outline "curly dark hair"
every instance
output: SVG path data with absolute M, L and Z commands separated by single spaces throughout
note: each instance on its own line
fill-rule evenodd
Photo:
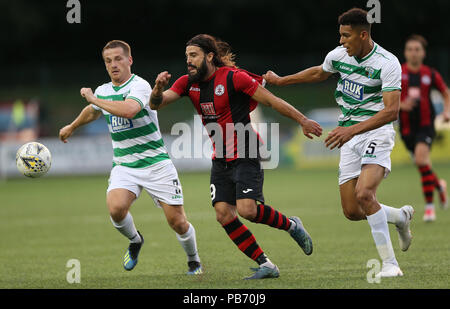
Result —
M 216 38 L 214 36 L 207 34 L 198 34 L 189 40 L 186 44 L 186 46 L 197 46 L 201 48 L 206 54 L 212 52 L 214 55 L 213 59 L 213 63 L 216 67 L 220 67 L 225 66 L 235 67 L 234 59 L 235 55 L 231 51 L 231 46 L 226 42 Z
M 353 27 L 360 27 L 366 30 L 370 33 L 371 28 L 371 24 L 368 22 L 367 17 L 368 12 L 362 9 L 358 8 L 353 8 L 341 14 L 338 18 L 338 24 L 341 25 L 349 25 Z

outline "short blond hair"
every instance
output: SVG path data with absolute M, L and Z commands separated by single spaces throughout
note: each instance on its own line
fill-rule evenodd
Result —
M 124 41 L 120 40 L 112 40 L 107 43 L 102 50 L 102 54 L 103 56 L 103 52 L 107 49 L 111 49 L 119 47 L 123 49 L 124 53 L 127 57 L 131 55 L 131 48 L 129 45 L 129 44 Z

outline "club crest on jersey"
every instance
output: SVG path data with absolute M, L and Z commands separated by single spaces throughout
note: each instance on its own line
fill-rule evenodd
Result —
M 365 73 L 366 77 L 371 78 L 373 78 L 374 75 L 376 70 L 373 68 L 369 66 L 367 67 L 365 67 Z
M 431 79 L 429 75 L 423 75 L 421 79 L 421 82 L 426 85 L 430 85 L 431 83 Z
M 362 100 L 363 99 L 364 89 L 363 85 L 357 83 L 350 80 L 344 79 L 342 83 L 343 87 L 343 88 L 342 92 L 347 95 L 352 97 L 353 98 L 358 100 Z
M 214 103 L 212 102 L 208 102 L 206 103 L 200 103 L 200 104 L 202 111 L 203 115 L 208 115 L 208 116 L 212 115 L 216 115 L 216 112 L 214 107 Z
M 224 94 L 225 90 L 224 86 L 221 84 L 220 84 L 216 86 L 215 91 L 215 95 L 220 96 Z
M 123 131 L 128 129 L 133 128 L 133 124 L 131 119 L 129 119 L 113 115 L 110 115 L 109 118 L 112 131 L 113 132 L 118 132 Z

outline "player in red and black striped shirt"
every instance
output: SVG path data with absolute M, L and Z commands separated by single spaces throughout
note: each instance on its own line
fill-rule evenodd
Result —
M 279 270 L 266 256 L 250 231 L 239 219 L 237 214 L 252 222 L 265 224 L 280 229 L 288 231 L 307 255 L 312 254 L 312 241 L 298 217 L 287 217 L 264 202 L 264 197 L 262 192 L 264 175 L 261 168 L 258 150 L 260 139 L 259 134 L 250 127 L 250 113 L 256 106 L 258 102 L 271 107 L 280 113 L 292 119 L 301 125 L 305 135 L 310 138 L 321 135 L 322 130 L 318 123 L 309 119 L 288 103 L 277 97 L 261 86 L 263 79 L 259 76 L 237 68 L 232 60 L 229 45 L 209 35 L 202 34 L 194 37 L 186 45 L 186 57 L 188 74 L 180 77 L 169 90 L 163 91 L 171 76 L 168 72 L 163 72 L 158 75 L 150 100 L 151 109 L 158 109 L 184 96 L 188 96 L 199 114 L 213 142 L 214 152 L 211 173 L 211 191 L 212 203 L 216 212 L 217 221 L 222 225 L 228 235 L 241 251 L 260 265 L 254 274 L 246 279 L 274 278 L 279 276 Z M 238 131 L 244 127 L 248 127 L 243 133 Z
M 435 221 L 435 213 L 433 201 L 433 193 L 435 189 L 439 192 L 441 207 L 447 208 L 447 200 L 446 183 L 444 179 L 439 179 L 431 167 L 430 151 L 435 134 L 434 119 L 435 121 L 435 111 L 430 98 L 430 92 L 432 88 L 438 89 L 444 97 L 444 106 L 443 117 L 444 121 L 450 121 L 450 93 L 440 74 L 434 69 L 423 64 L 427 42 L 421 35 L 411 35 L 406 41 L 404 54 L 407 62 L 402 65 L 402 86 L 400 110 L 400 130 L 401 136 L 407 148 L 413 155 L 415 163 L 420 172 L 423 191 L 426 203 L 425 213 L 423 219 L 426 221 Z

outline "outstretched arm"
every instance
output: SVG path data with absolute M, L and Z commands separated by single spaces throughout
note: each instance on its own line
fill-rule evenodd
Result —
M 98 119 L 101 115 L 103 113 L 99 110 L 95 110 L 91 105 L 87 105 L 81 112 L 78 116 L 71 124 L 67 125 L 60 129 L 59 133 L 59 137 L 62 142 L 67 143 L 67 139 L 71 136 L 76 129 L 81 126 L 91 122 Z
M 124 101 L 111 101 L 97 98 L 93 93 L 91 88 L 82 88 L 80 91 L 81 96 L 85 98 L 87 102 L 91 103 L 116 116 L 132 119 L 142 108 L 141 103 L 133 99 L 127 99 Z
M 269 91 L 260 85 L 259 84 L 256 91 L 251 98 L 265 105 L 271 107 L 283 115 L 290 118 L 300 124 L 302 127 L 304 135 L 311 139 L 314 138 L 310 135 L 312 134 L 319 137 L 322 133 L 322 129 L 318 123 L 314 121 L 309 119 L 305 116 L 299 111 L 291 105 L 285 101 L 280 98 L 275 96 Z
M 336 147 L 340 148 L 341 147 L 354 136 L 365 132 L 373 130 L 391 122 L 397 120 L 400 107 L 400 93 L 399 89 L 394 91 L 387 91 L 383 92 L 383 100 L 385 107 L 370 118 L 357 124 L 347 127 L 338 127 L 331 131 L 325 140 L 326 147 L 330 147 L 331 150 Z
M 289 75 L 282 77 L 278 76 L 277 74 L 272 71 L 268 71 L 267 73 L 262 76 L 266 81 L 267 83 L 279 86 L 302 83 L 311 83 L 323 81 L 333 74 L 329 72 L 324 71 L 322 65 L 319 65 L 306 69 L 295 74 Z
M 166 71 L 160 73 L 157 77 L 155 81 L 155 86 L 152 92 L 150 99 L 150 108 L 153 110 L 158 110 L 163 107 L 175 101 L 181 97 L 175 92 L 169 89 L 169 90 L 164 91 L 164 88 L 168 85 L 171 75 Z

